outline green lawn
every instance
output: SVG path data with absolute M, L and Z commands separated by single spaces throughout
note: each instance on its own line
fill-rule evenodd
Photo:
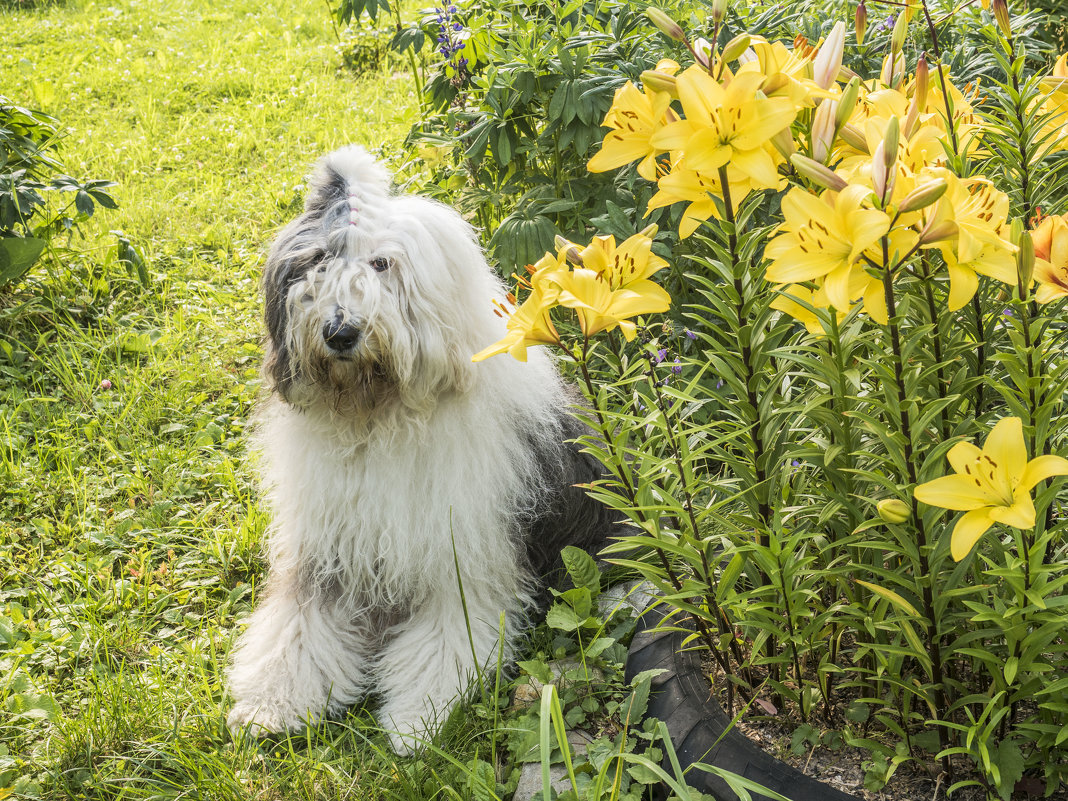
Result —
M 432 760 L 395 764 L 363 741 L 383 743 L 365 712 L 306 738 L 269 744 L 233 743 L 224 728 L 225 698 L 220 673 L 239 621 L 254 600 L 264 516 L 256 505 L 241 437 L 259 387 L 260 301 L 257 290 L 264 250 L 274 230 L 298 210 L 303 177 L 314 158 L 343 143 L 362 142 L 396 165 L 403 160 L 401 143 L 418 105 L 406 76 L 384 69 L 361 77 L 342 72 L 326 4 L 309 0 L 211 3 L 204 0 L 73 2 L 0 8 L 0 95 L 57 116 L 71 130 L 60 155 L 73 176 L 113 179 L 120 211 L 96 215 L 68 266 L 39 265 L 19 287 L 0 295 L 0 664 L 9 714 L 0 717 L 0 796 L 121 798 L 206 797 L 218 798 L 375 797 L 379 785 L 400 797 L 419 797 L 440 787 Z M 121 230 L 145 255 L 152 276 L 147 291 L 116 262 L 114 230 Z M 454 737 L 461 754 L 469 733 Z

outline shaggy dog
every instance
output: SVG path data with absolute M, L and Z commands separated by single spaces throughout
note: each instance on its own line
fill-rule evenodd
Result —
M 256 440 L 263 491 L 274 517 L 267 544 L 270 568 L 267 586 L 233 655 L 227 679 L 235 702 L 227 723 L 261 733 L 299 729 L 375 693 L 381 700 L 379 719 L 397 753 L 408 753 L 433 732 L 477 670 L 497 662 L 500 617 L 504 616 L 506 659 L 564 544 L 596 550 L 612 531 L 611 515 L 574 485 L 597 479 L 604 468 L 570 442 L 586 430 L 568 411 L 575 401 L 548 356 L 537 348 L 525 364 L 504 355 L 473 365 L 471 355 L 502 337 L 506 328 L 490 303 L 505 296 L 503 286 L 486 264 L 473 231 L 454 210 L 426 198 L 392 194 L 390 175 L 362 149 L 349 146 L 322 159 L 314 169 L 304 213 L 281 232 L 270 253 L 264 276 L 267 337 L 266 379 L 271 393 L 259 410 Z

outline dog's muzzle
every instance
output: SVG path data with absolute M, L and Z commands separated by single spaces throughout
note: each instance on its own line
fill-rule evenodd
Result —
M 324 325 L 322 331 L 323 340 L 330 350 L 340 355 L 350 354 L 359 342 L 363 334 L 361 320 L 346 319 L 340 310 L 335 313 L 333 320 L 328 320 Z

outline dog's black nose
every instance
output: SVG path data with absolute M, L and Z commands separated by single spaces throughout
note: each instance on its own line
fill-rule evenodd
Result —
M 356 321 L 346 319 L 339 311 L 332 320 L 325 323 L 322 332 L 323 338 L 328 347 L 334 351 L 343 352 L 351 350 L 358 342 L 362 334 L 362 329 Z

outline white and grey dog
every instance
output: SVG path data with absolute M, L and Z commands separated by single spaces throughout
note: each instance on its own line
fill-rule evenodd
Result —
M 281 232 L 270 253 L 264 277 L 267 335 L 266 378 L 272 393 L 259 410 L 256 439 L 263 490 L 274 517 L 268 542 L 269 582 L 233 655 L 227 679 L 235 702 L 227 723 L 261 733 L 295 729 L 345 709 L 372 692 L 381 697 L 379 720 L 397 753 L 409 752 L 433 732 L 478 669 L 496 661 L 500 615 L 506 614 L 506 655 L 566 543 L 595 550 L 612 531 L 612 516 L 573 485 L 597 478 L 602 468 L 570 443 L 584 428 L 568 413 L 573 399 L 548 355 L 535 349 L 525 364 L 503 355 L 475 365 L 470 356 L 503 336 L 504 324 L 490 305 L 505 289 L 487 265 L 472 230 L 454 210 L 426 198 L 391 193 L 391 176 L 362 149 L 349 146 L 322 159 L 314 169 L 304 213 Z M 471 628 L 470 642 L 461 599 L 461 582 Z

